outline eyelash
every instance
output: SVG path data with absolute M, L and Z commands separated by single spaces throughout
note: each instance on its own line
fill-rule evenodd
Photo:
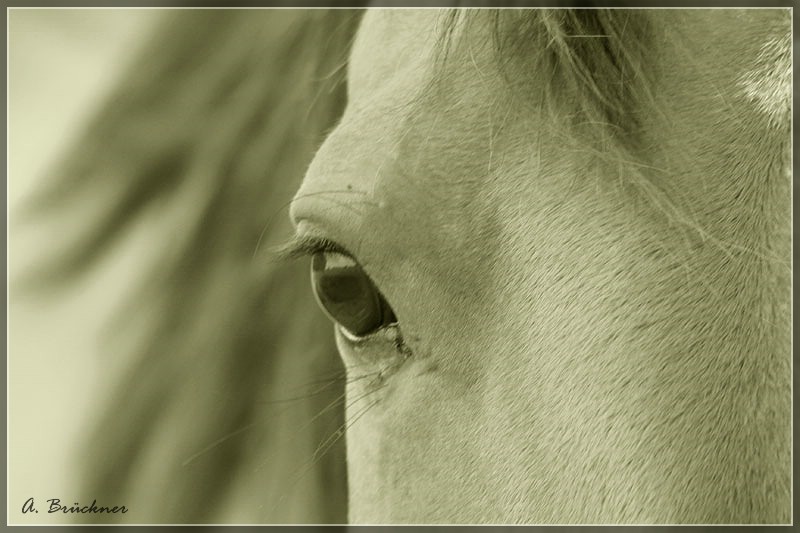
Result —
M 354 256 L 342 246 L 335 242 L 326 238 L 320 237 L 295 237 L 293 240 L 275 249 L 275 253 L 283 260 L 292 260 L 313 255 L 318 253 L 331 252 L 340 254 L 349 257 L 355 261 Z

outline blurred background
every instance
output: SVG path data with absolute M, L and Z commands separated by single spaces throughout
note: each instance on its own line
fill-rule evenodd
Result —
M 64 516 L 41 514 L 35 517 L 20 514 L 23 502 L 33 496 L 40 500 L 58 497 L 70 502 L 80 470 L 77 458 L 80 435 L 85 435 L 99 408 L 90 401 L 101 396 L 113 380 L 99 379 L 113 373 L 116 359 L 101 355 L 100 332 L 112 306 L 118 305 L 122 287 L 130 285 L 148 251 L 144 238 L 128 243 L 130 248 L 103 266 L 93 277 L 50 297 L 40 298 L 14 290 L 14 281 L 42 257 L 43 251 L 61 238 L 53 225 L 19 224 L 16 215 L 35 189 L 45 187 L 47 178 L 53 179 L 52 168 L 88 124 L 89 119 L 151 32 L 161 12 L 152 10 L 9 9 L 9 37 L 9 171 L 8 178 L 10 303 L 9 308 L 9 521 L 13 523 L 44 523 L 64 521 Z
M 308 284 L 308 264 L 279 264 L 268 251 L 291 234 L 287 206 L 313 154 L 344 108 L 343 64 L 360 15 L 347 11 L 294 10 L 10 9 L 9 14 L 9 411 L 8 523 L 341 523 L 346 521 L 346 474 L 342 439 L 344 375 L 333 342 L 331 325 L 314 304 Z M 46 513 L 51 497 L 66 505 L 126 505 L 126 515 L 67 515 Z M 39 514 L 20 512 L 27 498 L 34 498 Z

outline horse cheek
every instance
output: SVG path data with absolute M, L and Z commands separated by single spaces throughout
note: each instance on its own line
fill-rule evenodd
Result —
M 353 523 L 432 523 L 460 521 L 485 522 L 491 515 L 499 522 L 503 518 L 490 512 L 494 508 L 480 462 L 479 437 L 482 425 L 477 415 L 481 409 L 477 396 L 465 394 L 463 388 L 448 380 L 448 374 L 431 371 L 429 360 L 409 361 L 375 394 L 380 396 L 376 405 L 357 420 L 358 408 L 348 415 L 347 451 L 350 493 L 349 518 Z M 364 385 L 355 382 L 348 388 L 348 395 L 354 399 L 364 395 Z M 464 501 L 472 502 L 467 509 Z

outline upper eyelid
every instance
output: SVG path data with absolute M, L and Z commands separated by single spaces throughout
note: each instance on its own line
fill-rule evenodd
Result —
M 277 255 L 280 260 L 285 261 L 297 259 L 306 256 L 324 252 L 330 252 L 342 254 L 355 259 L 355 257 L 345 248 L 334 241 L 326 238 L 314 236 L 303 236 L 295 235 L 290 241 L 282 245 L 273 248 L 273 253 Z

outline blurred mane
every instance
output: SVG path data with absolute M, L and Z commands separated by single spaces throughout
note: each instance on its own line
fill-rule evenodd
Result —
M 34 277 L 39 285 L 57 286 L 87 271 L 114 248 L 140 220 L 161 218 L 164 232 L 153 236 L 153 267 L 134 297 L 115 319 L 109 357 L 132 359 L 86 446 L 84 495 L 125 503 L 131 511 L 121 520 L 140 523 L 229 521 L 238 522 L 345 522 L 346 484 L 342 439 L 328 439 L 342 424 L 343 377 L 328 323 L 318 310 L 308 289 L 305 268 L 279 263 L 263 251 L 290 232 L 285 208 L 318 146 L 344 109 L 344 62 L 361 13 L 345 11 L 183 10 L 169 13 L 150 42 L 58 170 L 57 182 L 34 198 L 30 213 L 57 221 L 59 216 L 88 212 L 83 227 Z M 125 330 L 141 340 L 128 349 L 116 341 Z M 327 453 L 314 453 L 326 441 Z

